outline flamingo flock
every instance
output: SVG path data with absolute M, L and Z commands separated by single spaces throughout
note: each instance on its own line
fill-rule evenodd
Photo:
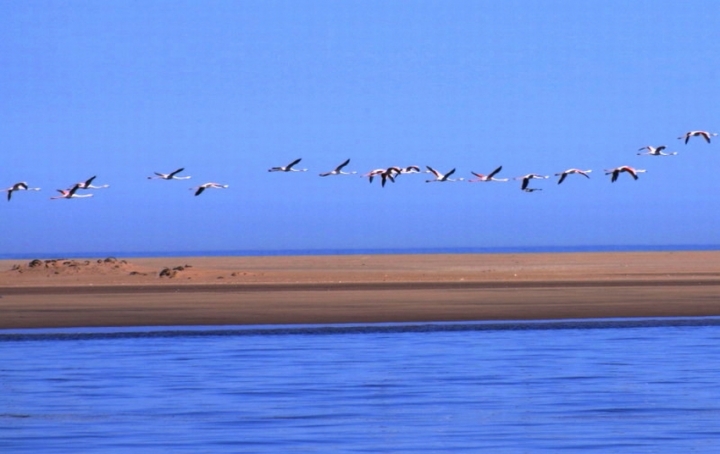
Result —
M 509 178 L 497 178 L 495 177 L 502 169 L 501 165 L 488 174 L 482 174 L 471 171 L 474 178 L 466 180 L 462 178 L 448 178 L 456 172 L 455 167 L 444 174 L 427 165 L 425 173 L 429 173 L 435 178 L 426 180 L 427 183 L 440 182 L 457 182 L 466 181 L 471 183 L 486 182 L 508 182 Z M 421 173 L 420 167 L 412 165 L 404 168 L 393 166 L 386 168 L 377 168 L 361 176 L 368 179 L 371 184 L 377 176 L 381 181 L 381 186 L 385 187 L 387 181 L 394 183 L 398 175 L 414 173 Z M 610 182 L 615 183 L 621 173 L 628 173 L 635 180 L 639 179 L 638 174 L 648 172 L 644 169 L 638 169 L 628 166 L 620 166 L 612 169 L 605 169 L 605 174 L 611 176 Z M 549 176 L 532 173 L 512 178 L 521 181 L 520 190 L 530 193 L 543 190 L 542 188 L 530 187 L 530 180 L 548 179 Z M 636 155 L 661 156 L 676 156 L 678 152 L 663 152 L 667 147 L 663 145 L 657 146 L 643 146 L 637 151 L 645 151 Z M 569 175 L 580 175 L 588 179 L 590 178 L 591 169 L 584 170 L 575 168 L 571 168 L 553 175 L 558 177 L 557 185 L 563 183 Z M 686 145 L 692 136 L 703 138 L 707 143 L 711 143 L 711 138 L 719 134 L 699 130 L 688 132 L 679 137 Z M 307 171 L 307 169 L 296 169 L 292 168 L 302 159 L 298 159 L 283 167 L 272 167 L 269 172 L 277 171 L 290 172 Z M 334 170 L 330 172 L 320 174 L 320 176 L 355 174 L 357 172 L 344 172 L 340 170 L 349 164 L 351 159 L 347 159 Z
M 472 183 L 485 182 L 507 182 L 510 178 L 495 178 L 504 169 L 500 165 L 488 174 L 471 172 L 474 178 L 466 180 L 462 178 L 449 178 L 456 173 L 455 167 L 444 174 L 428 165 L 424 172 L 417 164 L 403 167 L 395 166 L 374 169 L 360 176 L 372 183 L 377 176 L 380 180 L 381 187 L 385 187 L 387 182 L 395 182 L 399 175 L 427 173 L 435 177 L 426 181 L 427 183 L 446 182 L 459 182 L 466 181 Z M 57 189 L 58 195 L 50 198 L 51 200 L 66 199 L 91 198 L 93 194 L 78 193 L 84 191 L 109 188 L 108 184 L 92 185 L 97 176 L 93 176 L 64 189 Z M 626 173 L 636 180 L 640 179 L 638 175 L 648 171 L 624 165 L 604 170 L 604 174 L 610 176 L 611 183 L 616 182 L 622 173 Z M 551 177 L 535 173 L 529 173 L 512 179 L 521 181 L 520 187 L 521 191 L 530 193 L 543 190 L 542 188 L 529 186 L 532 180 L 543 180 Z M 637 155 L 656 156 L 676 156 L 678 152 L 663 152 L 668 148 L 664 145 L 654 146 L 648 145 L 639 149 Z M 693 136 L 702 139 L 708 144 L 719 134 L 701 130 L 689 131 L 677 138 L 687 144 Z M 178 175 L 186 169 L 182 167 L 168 173 L 155 172 L 146 179 L 173 180 L 188 180 L 192 176 Z M 292 173 L 297 172 L 308 172 L 307 168 L 296 168 L 302 159 L 298 158 L 286 165 L 268 168 L 268 172 Z M 589 179 L 592 170 L 571 168 L 555 174 L 558 178 L 557 185 L 563 183 L 569 175 L 579 175 Z M 13 193 L 24 191 L 40 191 L 39 187 L 30 187 L 26 181 L 18 182 L 3 190 L 7 193 L 7 201 L 11 201 Z M 343 171 L 351 162 L 347 159 L 332 170 L 319 174 L 319 177 L 356 175 L 357 171 Z M 196 197 L 202 194 L 208 189 L 226 189 L 230 185 L 211 182 L 190 188 Z

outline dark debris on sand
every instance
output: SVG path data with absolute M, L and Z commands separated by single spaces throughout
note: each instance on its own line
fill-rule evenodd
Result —
M 183 271 L 186 269 L 191 267 L 192 266 L 187 264 L 183 266 L 179 266 L 172 268 L 167 268 L 169 267 L 164 268 L 159 272 L 158 277 L 163 278 L 163 277 L 172 278 L 176 277 L 178 273 Z
M 109 257 L 105 259 L 99 259 L 94 262 L 89 260 L 59 259 L 48 259 L 44 260 L 38 259 L 34 259 L 26 264 L 16 264 L 12 266 L 11 271 L 15 271 L 21 273 L 28 271 L 48 271 L 53 274 L 57 274 L 74 271 L 78 272 L 84 269 L 101 270 L 120 270 L 125 268 L 129 263 L 125 260 L 119 260 L 113 257 Z

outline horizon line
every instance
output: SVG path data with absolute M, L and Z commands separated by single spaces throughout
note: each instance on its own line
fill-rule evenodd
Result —
M 179 257 L 208 257 L 241 256 L 253 257 L 278 256 L 348 255 L 411 255 L 436 254 L 548 253 L 597 252 L 656 252 L 720 250 L 720 244 L 687 244 L 647 245 L 633 244 L 631 245 L 569 245 L 466 247 L 400 248 L 314 248 L 292 249 L 251 249 L 229 250 L 185 250 L 140 252 L 136 251 L 85 251 L 42 253 L 35 252 L 0 254 L 0 260 L 10 260 L 33 259 L 40 257 L 50 259 L 93 258 L 105 258 L 109 257 L 124 258 Z

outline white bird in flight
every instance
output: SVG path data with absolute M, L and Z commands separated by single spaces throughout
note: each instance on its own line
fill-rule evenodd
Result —
M 683 140 L 686 145 L 692 136 L 696 136 L 703 137 L 707 143 L 711 143 L 711 136 L 717 136 L 717 133 L 712 133 L 705 131 L 690 131 L 677 138 L 681 140 L 685 139 Z
M 388 179 L 394 183 L 396 177 L 402 173 L 402 171 L 400 168 L 392 166 L 392 167 L 387 168 L 384 172 L 380 174 L 381 178 L 381 186 L 383 187 Z
M 521 190 L 528 192 L 533 192 L 537 190 L 542 190 L 538 188 L 528 188 L 529 181 L 532 179 L 546 179 L 550 177 L 537 174 L 528 174 L 523 176 L 514 178 L 516 180 L 522 180 Z
M 75 193 L 79 189 L 79 185 L 75 184 L 71 189 L 66 190 L 62 190 L 58 189 L 57 191 L 61 193 L 61 196 L 51 197 L 51 200 L 60 199 L 85 198 L 94 196 L 90 194 L 80 195 Z
M 395 181 L 395 177 L 401 173 L 401 169 L 393 166 L 386 169 L 378 168 L 380 169 L 375 169 L 361 176 L 363 177 L 367 177 L 372 184 L 373 179 L 377 176 L 381 176 L 381 186 L 384 187 L 388 179 L 389 180 L 394 183 Z
M 507 182 L 509 179 L 502 179 L 494 178 L 494 176 L 502 170 L 502 166 L 500 166 L 487 175 L 476 173 L 471 171 L 471 173 L 477 178 L 473 179 L 467 181 L 471 183 L 478 182 L 489 182 L 493 181 L 498 182 Z
M 91 184 L 92 182 L 96 177 L 97 176 L 93 176 L 83 182 L 77 183 L 78 189 L 100 189 L 110 187 L 107 184 L 99 186 L 95 186 Z
M 620 173 L 625 172 L 629 174 L 636 180 L 638 179 L 638 173 L 644 173 L 647 171 L 643 169 L 636 169 L 629 166 L 622 166 L 612 169 L 606 169 L 605 172 L 606 175 L 612 175 L 611 182 L 615 182 L 620 174 Z
M 305 172 L 309 169 L 296 169 L 292 167 L 294 166 L 300 162 L 302 158 L 298 158 L 286 166 L 282 167 L 273 167 L 269 169 L 268 168 L 268 172 Z
M 369 179 L 369 183 L 373 183 L 372 182 L 375 176 L 381 175 L 386 172 L 386 169 L 385 169 L 379 168 L 381 169 L 375 169 L 361 176 L 361 178 L 367 178 Z
M 16 191 L 27 190 L 39 191 L 41 189 L 39 188 L 32 188 L 28 186 L 26 182 L 19 182 L 17 183 L 16 183 L 12 186 L 9 188 L 3 190 L 8 193 L 7 196 L 7 200 L 10 201 L 12 196 L 12 193 Z
M 322 177 L 333 175 L 349 175 L 358 173 L 356 171 L 348 172 L 343 172 L 342 169 L 349 164 L 350 160 L 351 159 L 348 159 L 338 166 L 333 170 L 329 172 L 318 174 Z
M 426 166 L 428 170 L 427 173 L 432 173 L 436 178 L 432 180 L 426 180 L 427 183 L 432 182 L 450 182 L 463 181 L 463 178 L 456 179 L 452 179 L 448 178 L 457 170 L 454 168 L 445 174 L 441 173 L 429 166 Z
M 211 182 L 209 182 L 196 187 L 189 189 L 197 191 L 193 194 L 196 196 L 200 195 L 204 190 L 209 188 L 220 189 L 228 188 L 230 186 Z
M 583 170 L 572 168 L 560 173 L 556 173 L 555 176 L 560 176 L 559 181 L 558 179 L 558 184 L 561 184 L 569 174 L 577 174 L 585 176 L 586 178 L 590 178 L 591 177 L 587 174 L 592 172 L 590 171 L 592 170 Z
M 665 153 L 661 151 L 666 149 L 666 146 L 662 145 L 657 147 L 649 146 L 642 147 L 637 151 L 648 150 L 643 153 L 637 153 L 637 155 L 663 156 L 668 156 L 677 155 L 677 152 Z
M 421 173 L 421 170 L 419 166 L 413 165 L 408 166 L 403 168 L 399 168 L 400 172 L 400 174 L 406 174 Z
M 154 172 L 155 176 L 146 177 L 149 179 L 154 179 L 175 180 L 186 180 L 191 178 L 191 176 L 186 176 L 180 177 L 176 175 L 184 170 L 184 168 L 180 168 L 170 173 L 164 174 L 165 173 Z

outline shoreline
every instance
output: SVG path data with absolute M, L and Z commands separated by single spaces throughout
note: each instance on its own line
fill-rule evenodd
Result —
M 145 326 L 270 325 L 403 322 L 442 322 L 654 317 L 720 316 L 720 251 L 508 254 L 479 254 L 244 257 L 228 257 L 127 259 L 126 263 L 85 260 L 64 264 L 51 263 L 31 268 L 17 260 L 0 261 L 0 329 Z M 158 269 L 180 264 L 173 278 L 158 278 Z

